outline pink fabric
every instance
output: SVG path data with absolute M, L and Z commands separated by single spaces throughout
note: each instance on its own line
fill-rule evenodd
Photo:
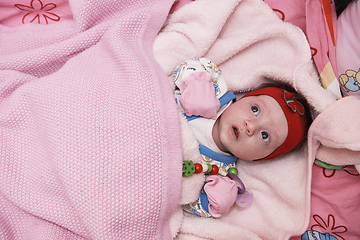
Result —
M 234 181 L 227 177 L 209 176 L 206 180 L 207 183 L 205 184 L 204 189 L 208 197 L 209 203 L 209 210 L 210 214 L 214 217 L 220 217 L 222 213 L 227 212 L 234 204 L 237 198 L 237 193 L 238 191 L 236 183 Z
M 320 74 L 322 83 L 325 89 L 327 89 L 337 97 L 341 97 L 339 85 L 337 79 L 338 76 L 335 52 L 335 48 L 337 28 L 337 21 L 334 1 L 329 1 L 316 0 L 312 1 L 306 1 L 306 32 L 312 51 L 313 59 Z M 325 8 L 326 4 L 331 8 Z
M 279 18 L 285 22 L 290 23 L 298 27 L 306 34 L 310 44 L 315 63 L 321 75 L 322 85 L 337 98 L 341 97 L 340 87 L 337 74 L 345 74 L 345 72 L 338 72 L 335 54 L 335 46 L 337 31 L 337 19 L 335 9 L 335 2 L 328 0 L 324 1 L 320 0 L 307 1 L 303 0 L 284 1 L 282 0 L 262 0 L 269 5 Z M 179 0 L 172 8 L 176 10 L 192 1 L 184 0 Z M 356 39 L 354 36 L 352 39 Z
M 193 115 L 197 116 L 199 115 L 207 118 L 214 119 L 216 118 L 218 109 L 220 108 L 220 104 L 219 100 L 215 97 L 215 89 L 211 81 L 212 77 L 210 73 L 206 72 L 200 72 L 196 73 L 193 73 L 186 78 L 181 85 L 180 88 L 181 93 L 180 102 L 187 116 L 191 116 Z
M 311 215 L 308 230 L 312 230 L 323 234 L 328 233 L 339 240 L 343 239 L 350 240 L 357 240 L 360 235 L 359 223 L 358 218 L 360 211 L 359 207 L 360 201 L 360 190 L 359 192 L 360 177 L 359 172 L 352 166 L 346 166 L 341 169 L 326 169 L 314 164 L 312 175 Z M 300 236 L 292 238 L 292 240 L 301 240 Z
M 170 14 L 174 13 L 176 11 L 185 5 L 192 2 L 192 1 L 196 1 L 194 0 L 179 0 L 175 1 L 175 2 L 170 11 Z
M 357 131 L 354 131 L 354 127 L 359 123 L 360 115 L 360 99 L 354 96 L 348 96 L 339 100 L 330 106 L 317 117 L 313 122 L 309 130 L 308 137 L 310 157 L 314 157 L 333 165 L 355 165 L 360 163 L 359 153 L 360 149 L 360 136 Z
M 360 110 L 360 100 L 356 97 L 353 96 L 349 97 L 345 97 L 332 104 L 315 119 L 309 131 L 309 158 L 317 158 L 324 162 L 339 166 L 346 166 L 340 170 L 322 168 L 316 165 L 313 166 L 312 180 L 311 209 L 310 221 L 308 229 L 314 230 L 323 233 L 327 232 L 339 239 L 358 239 L 359 233 L 358 221 L 360 198 L 359 186 L 360 182 L 359 173 L 352 165 L 360 163 L 359 155 L 360 149 L 360 138 L 358 132 L 353 130 L 353 126 L 360 124 Z
M 356 240 L 360 237 L 359 220 L 360 210 L 359 206 L 360 202 L 360 193 L 359 189 L 360 181 L 360 176 L 356 169 L 352 166 L 348 166 L 342 169 L 325 169 L 315 165 L 313 168 L 311 208 L 312 209 L 310 218 L 309 229 L 315 230 L 322 233 L 327 232 L 339 239 Z
M 28 0 L 22 0 L 6 1 L 0 1 L 0 24 L 8 26 L 13 27 L 28 23 L 49 24 L 59 22 L 57 21 L 73 20 L 72 12 L 69 4 L 69 0 Z
M 278 16 L 282 21 L 288 22 L 297 26 L 300 28 L 305 32 L 306 32 L 306 21 L 305 0 L 281 1 L 283 0 L 264 0 L 264 2 L 268 4 Z
M 300 0 L 291 1 L 273 0 L 264 0 L 283 21 L 293 24 L 302 29 L 305 34 L 306 34 L 310 44 L 315 63 L 320 73 L 323 86 L 336 97 L 340 99 L 341 95 L 339 85 L 337 79 L 337 66 L 335 56 L 335 44 L 337 32 L 337 19 L 335 9 L 335 2 L 328 0 L 314 0 L 310 1 Z
M 173 1 L 73 1 L 69 3 L 75 20 L 59 22 L 47 25 L 27 24 L 12 28 L 0 24 L 0 239 L 170 239 L 169 219 L 180 199 L 182 158 L 179 123 L 176 105 L 165 74 L 152 56 L 152 42 L 160 29 Z

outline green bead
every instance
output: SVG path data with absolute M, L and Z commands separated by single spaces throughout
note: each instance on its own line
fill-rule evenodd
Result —
M 228 171 L 228 173 L 232 173 L 236 175 L 238 175 L 238 170 L 235 168 L 230 168 Z
M 317 159 L 315 159 L 315 160 L 321 167 L 329 169 L 341 169 L 344 167 L 342 166 L 329 164 L 321 161 Z
M 192 176 L 195 171 L 195 166 L 191 160 L 189 161 L 185 161 L 187 160 L 183 161 L 183 176 Z
M 208 165 L 208 169 L 207 172 L 211 172 L 212 170 L 212 165 L 210 164 L 206 164 Z

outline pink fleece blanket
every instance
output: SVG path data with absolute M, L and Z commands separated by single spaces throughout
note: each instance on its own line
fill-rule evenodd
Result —
M 56 22 L 48 25 L 26 24 L 15 27 L 0 25 L 0 239 L 170 239 L 169 219 L 180 198 L 182 160 L 179 122 L 172 92 L 165 74 L 153 57 L 152 44 L 164 21 L 172 4 L 171 0 L 151 1 L 94 1 L 69 0 L 74 20 Z
M 320 86 L 319 76 L 312 61 L 310 48 L 305 36 L 300 29 L 279 19 L 269 6 L 260 0 L 230 0 L 226 1 L 208 0 L 198 0 L 180 8 L 170 16 L 154 43 L 154 55 L 169 77 L 174 67 L 189 58 L 206 57 L 219 66 L 231 90 L 238 93 L 248 91 L 269 80 L 287 82 L 305 96 L 313 108 L 315 120 L 314 125 L 309 132 L 309 147 L 271 161 L 250 162 L 238 160 L 239 176 L 254 196 L 253 204 L 244 209 L 234 206 L 229 212 L 219 219 L 207 219 L 182 213 L 180 208 L 172 217 L 171 227 L 177 239 L 288 239 L 292 236 L 298 236 L 304 233 L 309 224 L 311 183 L 313 161 L 318 155 L 322 159 L 328 159 L 331 164 L 354 164 L 360 161 L 357 157 L 360 151 L 359 138 L 350 127 L 339 122 L 350 120 L 359 123 L 359 118 L 350 114 L 351 106 L 359 107 L 359 99 L 342 99 L 337 102 L 331 94 Z M 189 160 L 200 161 L 196 143 L 185 119 L 180 117 L 182 129 L 183 158 Z M 195 201 L 203 180 L 202 176 L 198 175 L 183 179 L 181 204 Z M 335 115 L 337 120 L 332 124 Z M 342 154 L 342 158 L 335 158 Z M 169 80 L 173 85 L 171 76 Z

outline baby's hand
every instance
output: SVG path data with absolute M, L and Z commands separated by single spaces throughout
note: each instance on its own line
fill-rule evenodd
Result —
M 208 118 L 215 119 L 217 115 L 217 112 L 220 107 L 220 101 L 216 98 L 215 93 L 215 89 L 211 81 L 212 77 L 210 73 L 206 72 L 196 72 L 189 75 L 183 82 L 180 87 L 181 94 L 180 98 L 180 102 L 187 116 L 191 116 L 193 115 L 198 116 L 202 116 Z
M 232 207 L 235 202 L 237 198 L 238 189 L 236 183 L 228 177 L 219 177 L 215 175 L 207 177 L 206 182 L 207 182 L 204 187 L 204 191 L 205 191 L 208 197 L 209 203 L 209 212 L 212 216 L 216 218 L 221 216 L 221 214 L 226 212 Z

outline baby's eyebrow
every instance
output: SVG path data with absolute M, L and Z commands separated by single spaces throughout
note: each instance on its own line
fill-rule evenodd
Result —
M 261 108 L 265 108 L 266 109 L 267 104 L 265 103 L 267 102 L 262 99 L 259 99 L 257 104 L 254 105 L 256 106 L 260 109 Z

